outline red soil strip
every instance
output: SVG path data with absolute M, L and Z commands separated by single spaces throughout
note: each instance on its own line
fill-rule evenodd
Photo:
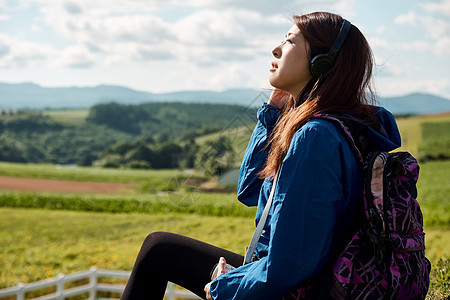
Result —
M 0 176 L 0 189 L 5 190 L 33 191 L 50 192 L 77 193 L 92 193 L 115 194 L 126 193 L 127 190 L 137 189 L 138 184 L 130 183 L 112 183 L 90 182 L 67 181 L 59 180 L 24 178 Z

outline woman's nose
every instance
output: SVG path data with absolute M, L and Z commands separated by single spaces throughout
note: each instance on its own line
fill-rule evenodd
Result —
M 281 56 L 281 50 L 279 46 L 278 46 L 272 50 L 272 53 L 275 58 L 280 58 Z

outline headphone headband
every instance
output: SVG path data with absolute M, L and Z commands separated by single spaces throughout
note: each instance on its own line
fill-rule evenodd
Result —
M 342 25 L 339 33 L 328 53 L 328 57 L 329 56 L 334 60 L 339 50 L 342 46 L 343 42 L 344 42 L 349 31 L 351 26 L 351 23 L 345 19 Z
M 327 74 L 327 72 L 331 69 L 335 62 L 336 57 L 346 38 L 351 27 L 351 23 L 343 18 L 343 22 L 339 33 L 329 51 L 325 54 L 326 53 L 316 55 L 311 61 L 310 66 L 310 72 L 313 78 L 318 78 Z

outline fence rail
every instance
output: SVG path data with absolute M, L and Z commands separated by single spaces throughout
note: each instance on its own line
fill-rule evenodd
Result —
M 32 283 L 24 284 L 20 283 L 15 287 L 8 288 L 0 290 L 0 299 L 5 298 L 10 298 L 15 296 L 16 300 L 34 299 L 37 300 L 63 300 L 69 297 L 85 294 L 89 295 L 89 300 L 93 300 L 114 299 L 112 298 L 97 298 L 98 292 L 122 293 L 125 287 L 125 284 L 119 284 L 99 283 L 99 278 L 105 278 L 128 279 L 131 272 L 121 271 L 100 270 L 93 266 L 90 270 L 66 275 L 61 274 L 56 277 Z M 165 295 L 168 300 L 175 300 L 175 298 L 188 299 L 202 299 L 189 291 L 177 290 L 173 283 L 169 282 Z M 26 295 L 35 292 L 48 288 L 53 288 L 49 294 L 33 298 L 26 297 Z M 88 280 L 89 283 L 69 288 L 65 288 L 67 283 L 73 283 L 82 280 Z

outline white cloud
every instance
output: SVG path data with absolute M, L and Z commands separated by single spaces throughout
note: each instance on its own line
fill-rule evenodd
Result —
M 3 57 L 7 56 L 11 51 L 11 46 L 8 42 L 0 40 L 0 58 Z
M 446 19 L 441 19 L 434 15 L 419 15 L 411 11 L 406 14 L 400 15 L 394 20 L 396 24 L 404 25 L 408 25 L 417 28 L 422 28 L 426 31 L 428 35 L 434 39 L 439 39 L 446 36 L 450 36 L 450 20 Z
M 51 46 L 17 40 L 17 39 L 4 34 L 0 34 L 0 67 L 5 68 L 11 68 L 16 67 L 20 68 L 28 66 L 35 66 L 43 63 L 49 61 L 51 57 L 57 53 Z
M 394 20 L 394 21 L 396 24 L 407 25 L 417 25 L 417 22 L 419 22 L 419 17 L 413 11 L 409 11 L 408 13 L 397 16 Z
M 70 14 L 77 15 L 82 13 L 83 12 L 83 8 L 78 4 L 74 2 L 69 1 L 65 1 L 63 5 L 66 11 Z
M 119 15 L 103 15 L 98 7 L 84 8 L 82 14 L 76 14 L 68 13 L 66 9 L 60 6 L 47 6 L 43 10 L 46 23 L 68 39 L 72 39 L 80 43 L 88 42 L 107 43 L 127 42 L 132 40 L 149 43 L 157 42 L 162 39 L 170 38 L 170 24 L 163 22 L 160 18 L 149 15 L 129 15 L 125 14 Z
M 385 49 L 391 47 L 391 43 L 385 39 L 376 37 L 367 37 L 369 44 L 372 48 L 373 49 Z
M 131 14 L 120 14 L 116 13 L 121 2 L 114 2 L 105 10 L 101 10 L 99 4 L 103 4 L 103 0 L 95 0 L 89 3 L 81 1 L 76 4 L 65 2 L 58 5 L 47 5 L 41 9 L 47 26 L 50 26 L 67 39 L 73 40 L 74 44 L 84 45 L 88 49 L 94 52 L 103 52 L 104 58 L 100 61 L 110 64 L 116 62 L 124 62 L 128 59 L 136 61 L 145 61 L 175 59 L 196 63 L 204 67 L 213 65 L 224 59 L 231 61 L 250 60 L 271 49 L 281 38 L 290 26 L 289 19 L 278 16 L 265 16 L 260 13 L 231 8 L 219 10 L 201 9 L 175 22 L 168 23 L 155 14 L 145 13 L 135 11 Z M 203 0 L 208 6 L 219 5 L 232 1 L 223 1 L 218 4 L 214 1 Z M 154 6 L 163 5 L 157 1 Z M 141 2 L 132 2 L 136 5 Z
M 351 18 L 356 15 L 362 5 L 353 0 L 283 0 L 279 1 L 239 0 L 34 0 L 20 0 L 20 5 L 41 14 L 32 19 L 28 29 L 30 37 L 34 33 L 33 42 L 25 42 L 26 35 L 9 35 L 5 41 L 0 35 L 0 66 L 25 70 L 25 66 L 39 66 L 53 71 L 70 73 L 70 69 L 79 68 L 74 74 L 85 74 L 90 71 L 99 72 L 98 81 L 124 82 L 133 76 L 145 78 L 139 84 L 147 89 L 197 89 L 201 87 L 215 90 L 239 86 L 260 86 L 267 81 L 266 77 L 272 49 L 282 38 L 291 25 L 289 20 L 292 15 L 321 10 L 339 13 L 344 17 Z M 429 68 L 441 69 L 450 53 L 450 0 L 430 0 L 422 4 L 417 0 L 412 4 L 393 11 L 404 12 L 391 24 L 381 17 L 372 28 L 374 36 L 367 36 L 376 56 L 377 67 L 376 74 L 383 83 L 380 87 L 389 93 L 396 94 L 421 88 L 429 92 L 443 88 L 444 81 L 428 76 L 425 70 L 431 63 L 418 62 L 438 54 L 439 60 Z M 36 40 L 45 34 L 48 29 L 54 30 L 43 45 Z M 422 74 L 426 81 L 413 78 L 412 74 Z M 59 39 L 58 43 L 49 45 L 52 39 Z M 369 23 L 362 22 L 361 26 L 370 28 Z M 393 35 L 408 32 L 397 39 Z M 380 4 L 390 8 L 398 5 Z M 15 11 L 20 11 L 18 5 L 14 4 Z M 97 70 L 107 70 L 104 75 Z M 125 69 L 128 73 L 117 74 Z M 139 76 L 135 70 L 139 65 Z M 407 56 L 412 58 L 406 64 Z
M 42 28 L 37 24 L 32 24 L 31 27 L 31 31 L 34 32 L 41 32 Z
M 154 47 L 145 45 L 141 45 L 141 46 L 135 48 L 135 51 L 133 51 L 133 55 L 136 60 L 147 61 L 163 61 L 168 60 L 174 58 L 174 55 L 170 52 L 165 49 L 158 49 Z
M 437 54 L 446 55 L 450 55 L 450 36 L 448 36 L 438 40 L 436 44 L 436 48 L 435 50 Z
M 289 16 L 282 16 L 292 7 L 292 14 L 303 13 L 297 9 L 308 4 L 312 7 L 323 7 L 350 10 L 355 8 L 354 0 L 328 1 L 324 0 L 305 2 L 298 0 L 287 0 L 283 2 L 252 0 L 248 1 L 232 0 L 155 0 L 149 1 L 131 0 L 127 1 L 101 0 L 56 1 L 52 0 L 23 0 L 24 5 L 38 3 L 45 24 L 32 24 L 36 33 L 44 26 L 52 28 L 67 41 L 72 41 L 71 47 L 61 50 L 59 66 L 90 66 L 94 64 L 90 57 L 96 57 L 95 63 L 100 64 L 126 63 L 128 61 L 147 61 L 177 59 L 205 67 L 217 64 L 224 60 L 234 62 L 255 59 L 269 52 L 282 37 L 290 25 Z M 168 22 L 158 15 L 160 11 L 174 6 L 191 7 L 196 8 L 192 13 L 176 21 Z
M 450 34 L 450 19 L 446 18 L 440 18 L 437 14 L 434 9 L 427 9 L 431 14 L 421 14 L 419 15 L 412 11 L 397 17 L 394 21 L 396 24 L 414 27 L 417 32 L 421 29 L 425 30 L 425 35 L 419 36 L 417 40 L 410 43 L 409 47 L 416 50 L 430 51 L 440 55 L 446 55 L 450 54 L 450 49 L 448 46 L 448 41 Z M 445 6 L 449 6 L 450 1 L 443 1 L 441 7 L 446 15 Z
M 249 86 L 257 87 L 260 83 L 259 76 L 261 74 L 256 74 L 251 70 L 240 65 L 235 64 L 230 66 L 221 68 L 221 70 L 213 76 L 212 76 L 208 83 L 216 89 L 225 89 L 232 88 L 237 86 L 241 86 L 245 82 Z
M 260 47 L 264 42 L 264 40 L 273 37 L 280 39 L 289 28 L 290 24 L 288 19 L 281 19 L 278 17 L 270 17 L 264 16 L 258 13 L 232 9 L 220 10 L 203 10 L 193 14 L 179 21 L 173 28 L 180 41 L 189 45 L 202 45 L 210 47 L 242 48 L 246 47 L 253 48 Z
M 67 47 L 61 51 L 57 50 L 49 45 L 40 44 L 19 40 L 10 36 L 2 34 L 0 37 L 0 67 L 5 68 L 24 68 L 45 65 L 46 67 L 53 68 L 67 67 L 72 68 L 85 68 L 94 65 L 97 59 L 96 55 L 95 55 L 85 47 L 81 45 L 76 45 Z
M 58 57 L 54 60 L 54 64 L 57 66 L 73 68 L 86 68 L 90 67 L 94 65 L 96 61 L 96 56 L 84 46 L 77 45 L 75 46 L 70 46 L 66 48 L 61 52 L 59 53 Z
M 350 18 L 356 16 L 357 12 L 356 5 L 356 0 L 339 0 L 335 1 L 331 0 L 323 0 L 315 1 L 309 0 L 311 1 L 296 1 L 299 8 L 297 13 L 302 13 L 300 14 L 307 13 L 317 11 L 327 11 L 335 13 L 342 15 L 342 17 L 346 18 Z
M 376 30 L 377 35 L 378 34 L 382 34 L 386 32 L 387 30 L 388 32 L 388 27 L 384 25 L 379 26 Z
M 413 52 L 424 53 L 429 52 L 429 53 L 433 52 L 438 53 L 438 48 L 441 48 L 443 46 L 437 46 L 429 42 L 425 41 L 418 40 L 409 42 L 393 42 L 384 38 L 370 37 L 372 38 L 368 38 L 369 43 L 375 52 L 389 50 L 387 51 L 399 53 L 402 52 L 406 52 L 410 53 Z M 438 41 L 438 43 L 442 41 Z
M 410 93 L 416 92 L 436 94 L 448 98 L 449 87 L 450 85 L 450 81 L 448 78 L 430 79 L 414 78 L 410 77 L 406 80 L 399 78 L 386 77 L 384 78 L 377 78 L 377 91 L 381 96 L 385 96 L 404 95 Z
M 429 2 L 425 3 L 422 5 L 426 11 L 430 12 L 431 13 L 437 14 L 439 15 L 450 16 L 450 0 L 442 0 L 441 2 L 437 3 L 433 2 Z

